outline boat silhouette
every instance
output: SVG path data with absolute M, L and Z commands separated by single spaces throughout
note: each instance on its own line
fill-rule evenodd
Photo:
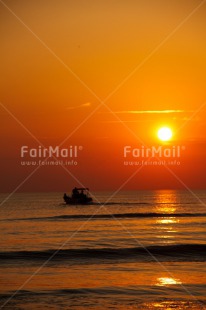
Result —
M 78 204 L 83 205 L 90 204 L 94 201 L 93 200 L 90 196 L 89 192 L 89 188 L 80 188 L 74 187 L 72 191 L 71 196 L 70 196 L 65 193 L 64 194 L 63 198 L 66 204 L 74 205 Z

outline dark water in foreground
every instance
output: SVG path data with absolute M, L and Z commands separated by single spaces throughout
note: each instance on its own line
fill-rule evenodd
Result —
M 62 204 L 62 194 L 16 194 L 1 205 L 0 212 L 1 247 L 0 252 L 0 309 L 144 309 L 206 309 L 206 191 L 200 191 L 192 193 L 182 191 L 143 191 L 141 192 L 122 192 L 110 199 L 111 193 L 96 193 L 97 201 L 93 206 L 66 206 Z M 2 202 L 7 196 L 3 193 L 0 197 Z

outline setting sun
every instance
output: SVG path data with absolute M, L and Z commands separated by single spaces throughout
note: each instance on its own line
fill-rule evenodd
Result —
M 158 138 L 163 141 L 167 141 L 171 139 L 172 135 L 172 130 L 170 128 L 166 127 L 163 127 L 159 129 L 158 132 Z

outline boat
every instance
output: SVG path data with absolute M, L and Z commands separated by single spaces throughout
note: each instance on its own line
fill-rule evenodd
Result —
M 70 196 L 65 193 L 64 194 L 63 198 L 66 204 L 75 205 L 79 204 L 81 205 L 92 204 L 93 200 L 90 196 L 89 192 L 89 188 L 79 188 L 75 187 L 72 191 L 71 196 Z

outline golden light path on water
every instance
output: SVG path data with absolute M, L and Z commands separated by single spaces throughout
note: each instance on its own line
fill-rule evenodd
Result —
M 156 222 L 156 223 L 161 224 L 174 224 L 179 222 L 179 220 L 175 218 L 171 217 L 167 217 L 169 218 L 158 219 Z M 164 228 L 163 226 L 162 228 Z
M 178 279 L 177 279 L 170 277 L 159 277 L 161 278 L 157 278 L 157 280 L 155 281 L 157 281 L 155 285 L 158 286 L 162 286 L 175 285 L 179 285 L 183 283 Z
M 156 302 L 148 304 L 145 304 L 142 310 L 151 310 L 155 309 L 160 310 L 184 310 L 182 309 L 191 310 L 204 310 L 204 308 L 197 304 L 192 302 L 182 301 L 174 302 L 166 301 L 164 302 Z
M 174 237 L 175 236 L 173 235 L 178 233 L 178 230 L 176 224 L 180 223 L 179 222 L 179 220 L 173 217 L 168 217 L 164 218 L 161 218 L 156 220 L 157 228 L 160 234 L 159 236 L 157 233 L 157 238 L 160 239 L 168 239 L 167 243 L 169 242 L 170 244 L 175 243 Z

